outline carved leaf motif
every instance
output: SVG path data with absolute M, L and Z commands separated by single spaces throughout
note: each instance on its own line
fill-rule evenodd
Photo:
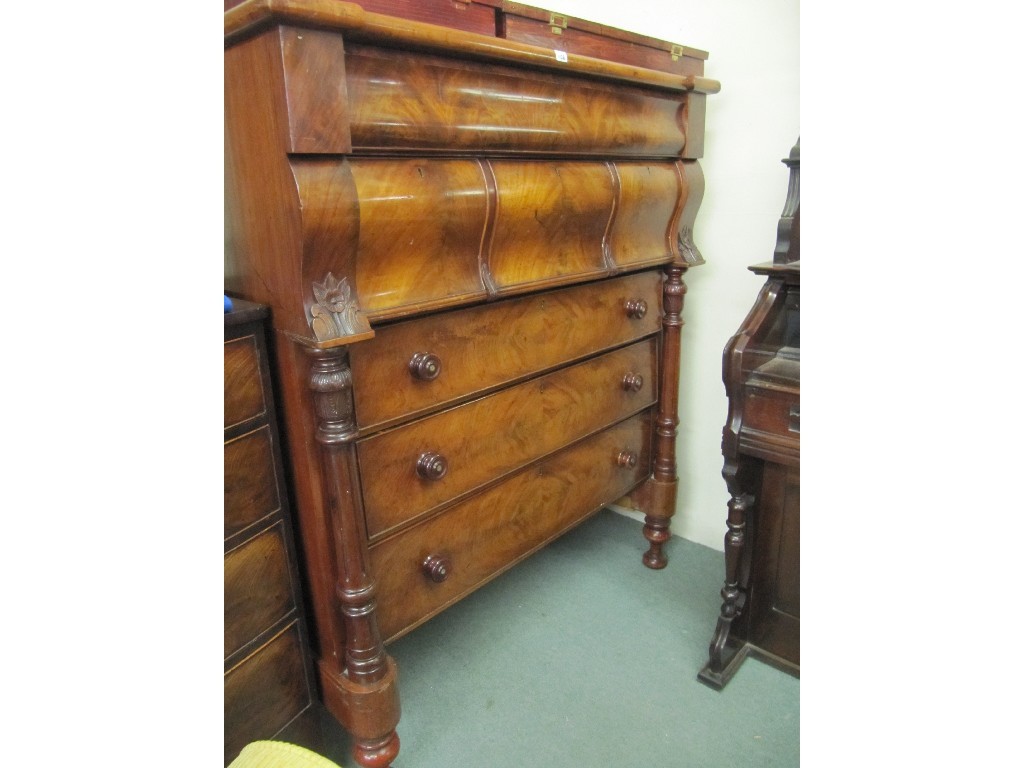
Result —
M 330 271 L 322 282 L 313 282 L 312 289 L 317 303 L 310 308 L 313 316 L 312 328 L 318 340 L 322 340 L 369 331 L 369 323 L 361 314 L 357 303 L 353 297 L 351 287 L 346 278 L 336 279 Z

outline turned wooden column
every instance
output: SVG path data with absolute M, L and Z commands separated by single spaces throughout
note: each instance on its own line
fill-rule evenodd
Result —
M 645 490 L 649 502 L 643 532 L 650 545 L 643 557 L 644 564 L 651 569 L 662 569 L 668 564 L 663 551 L 663 546 L 670 536 L 669 527 L 676 505 L 677 485 L 675 445 L 677 435 L 681 329 L 683 324 L 682 311 L 686 287 L 682 277 L 688 268 L 680 264 L 671 264 L 664 269 L 661 363 L 658 410 L 655 425 L 653 474 Z
M 325 702 L 354 738 L 353 754 L 359 764 L 368 768 L 388 768 L 399 752 L 399 740 L 395 730 L 400 716 L 396 664 L 385 651 L 376 622 L 376 585 L 368 572 L 365 521 L 358 494 L 354 492 L 359 486 L 354 444 L 357 433 L 353 411 L 352 384 L 347 348 L 343 346 L 326 349 L 307 349 L 311 362 L 309 381 L 317 420 L 316 440 L 319 445 L 323 473 L 323 494 L 331 526 L 338 570 L 335 596 L 345 631 L 344 659 L 341 670 L 327 668 L 329 661 L 321 660 L 321 678 Z

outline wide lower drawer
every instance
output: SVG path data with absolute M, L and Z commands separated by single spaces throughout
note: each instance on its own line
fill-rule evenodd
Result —
M 656 399 L 657 339 L 651 338 L 517 385 L 483 398 L 357 442 L 357 452 L 363 483 L 363 497 L 368 533 L 372 539 L 433 509 L 651 405 Z
M 523 470 L 499 484 L 406 531 L 370 547 L 370 561 L 380 597 L 377 615 L 382 634 L 389 642 L 462 597 L 603 506 L 619 498 L 648 477 L 650 470 L 651 414 L 648 410 Z
M 661 271 L 651 271 L 410 321 L 380 328 L 372 341 L 352 347 L 351 364 L 356 384 L 354 394 L 357 419 L 361 429 L 371 429 L 403 417 L 423 412 L 599 352 L 657 332 L 660 326 Z

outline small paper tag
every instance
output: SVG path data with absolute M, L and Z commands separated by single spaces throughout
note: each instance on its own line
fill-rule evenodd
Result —
M 567 52 L 555 49 L 554 50 L 556 60 L 560 62 L 567 63 L 568 59 Z

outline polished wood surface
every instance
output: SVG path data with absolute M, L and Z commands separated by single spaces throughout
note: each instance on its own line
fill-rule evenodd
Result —
M 267 308 L 236 299 L 231 312 L 225 313 L 224 373 L 225 394 L 224 495 L 224 554 L 225 764 L 233 760 L 243 746 L 253 740 L 273 738 L 311 707 L 314 699 L 312 663 L 299 582 L 299 571 L 287 499 L 265 332 Z
M 299 522 L 321 698 L 351 735 L 357 764 L 385 768 L 398 755 L 398 672 L 385 644 L 469 592 L 600 507 L 632 491 L 646 517 L 646 566 L 661 568 L 677 487 L 675 449 L 683 274 L 704 261 L 691 237 L 704 186 L 700 168 L 705 96 L 719 85 L 703 76 L 703 56 L 687 48 L 686 73 L 648 69 L 614 60 L 620 43 L 648 44 L 608 30 L 607 59 L 571 54 L 500 38 L 501 0 L 485 3 L 497 24 L 490 35 L 424 23 L 421 13 L 461 11 L 395 2 L 395 17 L 336 0 L 248 0 L 225 13 L 225 289 L 229 294 L 266 302 L 272 309 L 277 379 Z M 231 465 L 258 467 L 261 445 L 237 441 Z M 242 483 L 232 483 L 238 498 L 256 498 Z M 262 524 L 238 518 L 246 532 Z
M 281 501 L 277 478 L 280 467 L 275 463 L 273 442 L 269 427 L 265 425 L 236 438 L 226 441 L 224 448 L 224 506 L 225 538 L 281 510 Z
M 799 476 L 800 472 L 799 211 L 799 139 L 785 163 L 790 169 L 790 180 L 773 261 L 750 269 L 768 278 L 738 332 L 730 339 L 723 356 L 723 378 L 729 399 L 729 412 L 723 434 L 724 477 L 730 494 L 725 541 L 725 577 L 719 618 L 709 648 L 709 658 L 697 678 L 719 690 L 727 684 L 747 656 L 752 655 L 799 676 Z
M 373 474 L 363 478 L 363 494 L 368 531 L 371 539 L 539 458 L 653 404 L 656 397 L 655 378 L 657 351 L 655 340 L 651 339 L 504 389 L 495 394 L 360 441 L 356 446 L 360 465 L 375 467 Z M 418 459 L 428 451 L 443 456 L 449 470 L 439 479 L 424 478 L 415 471 Z M 629 375 L 640 376 L 640 386 L 634 389 L 623 385 Z M 401 506 L 394 503 L 394 488 L 404 488 Z M 482 435 L 474 427 L 482 422 L 494 425 Z
M 419 415 L 539 373 L 657 332 L 660 326 L 661 275 L 657 272 L 646 272 L 513 299 L 441 315 L 433 315 L 383 327 L 372 341 L 351 348 L 353 376 L 367 385 L 355 391 L 357 417 L 362 430 L 373 430 L 402 417 Z M 417 353 L 434 356 L 439 370 L 431 380 L 418 379 L 408 368 Z M 638 307 L 631 313 L 627 305 L 632 301 Z
M 488 580 L 602 506 L 615 500 L 648 477 L 650 469 L 650 415 L 647 411 L 525 469 L 500 484 L 400 534 L 371 547 L 370 555 L 382 593 L 401 592 L 402 598 L 381 605 L 379 612 L 381 631 L 389 639 L 396 638 Z M 448 558 L 448 577 L 438 581 L 423 573 L 423 562 L 431 556 Z M 627 450 L 637 453 L 635 466 L 618 464 L 619 453 Z

